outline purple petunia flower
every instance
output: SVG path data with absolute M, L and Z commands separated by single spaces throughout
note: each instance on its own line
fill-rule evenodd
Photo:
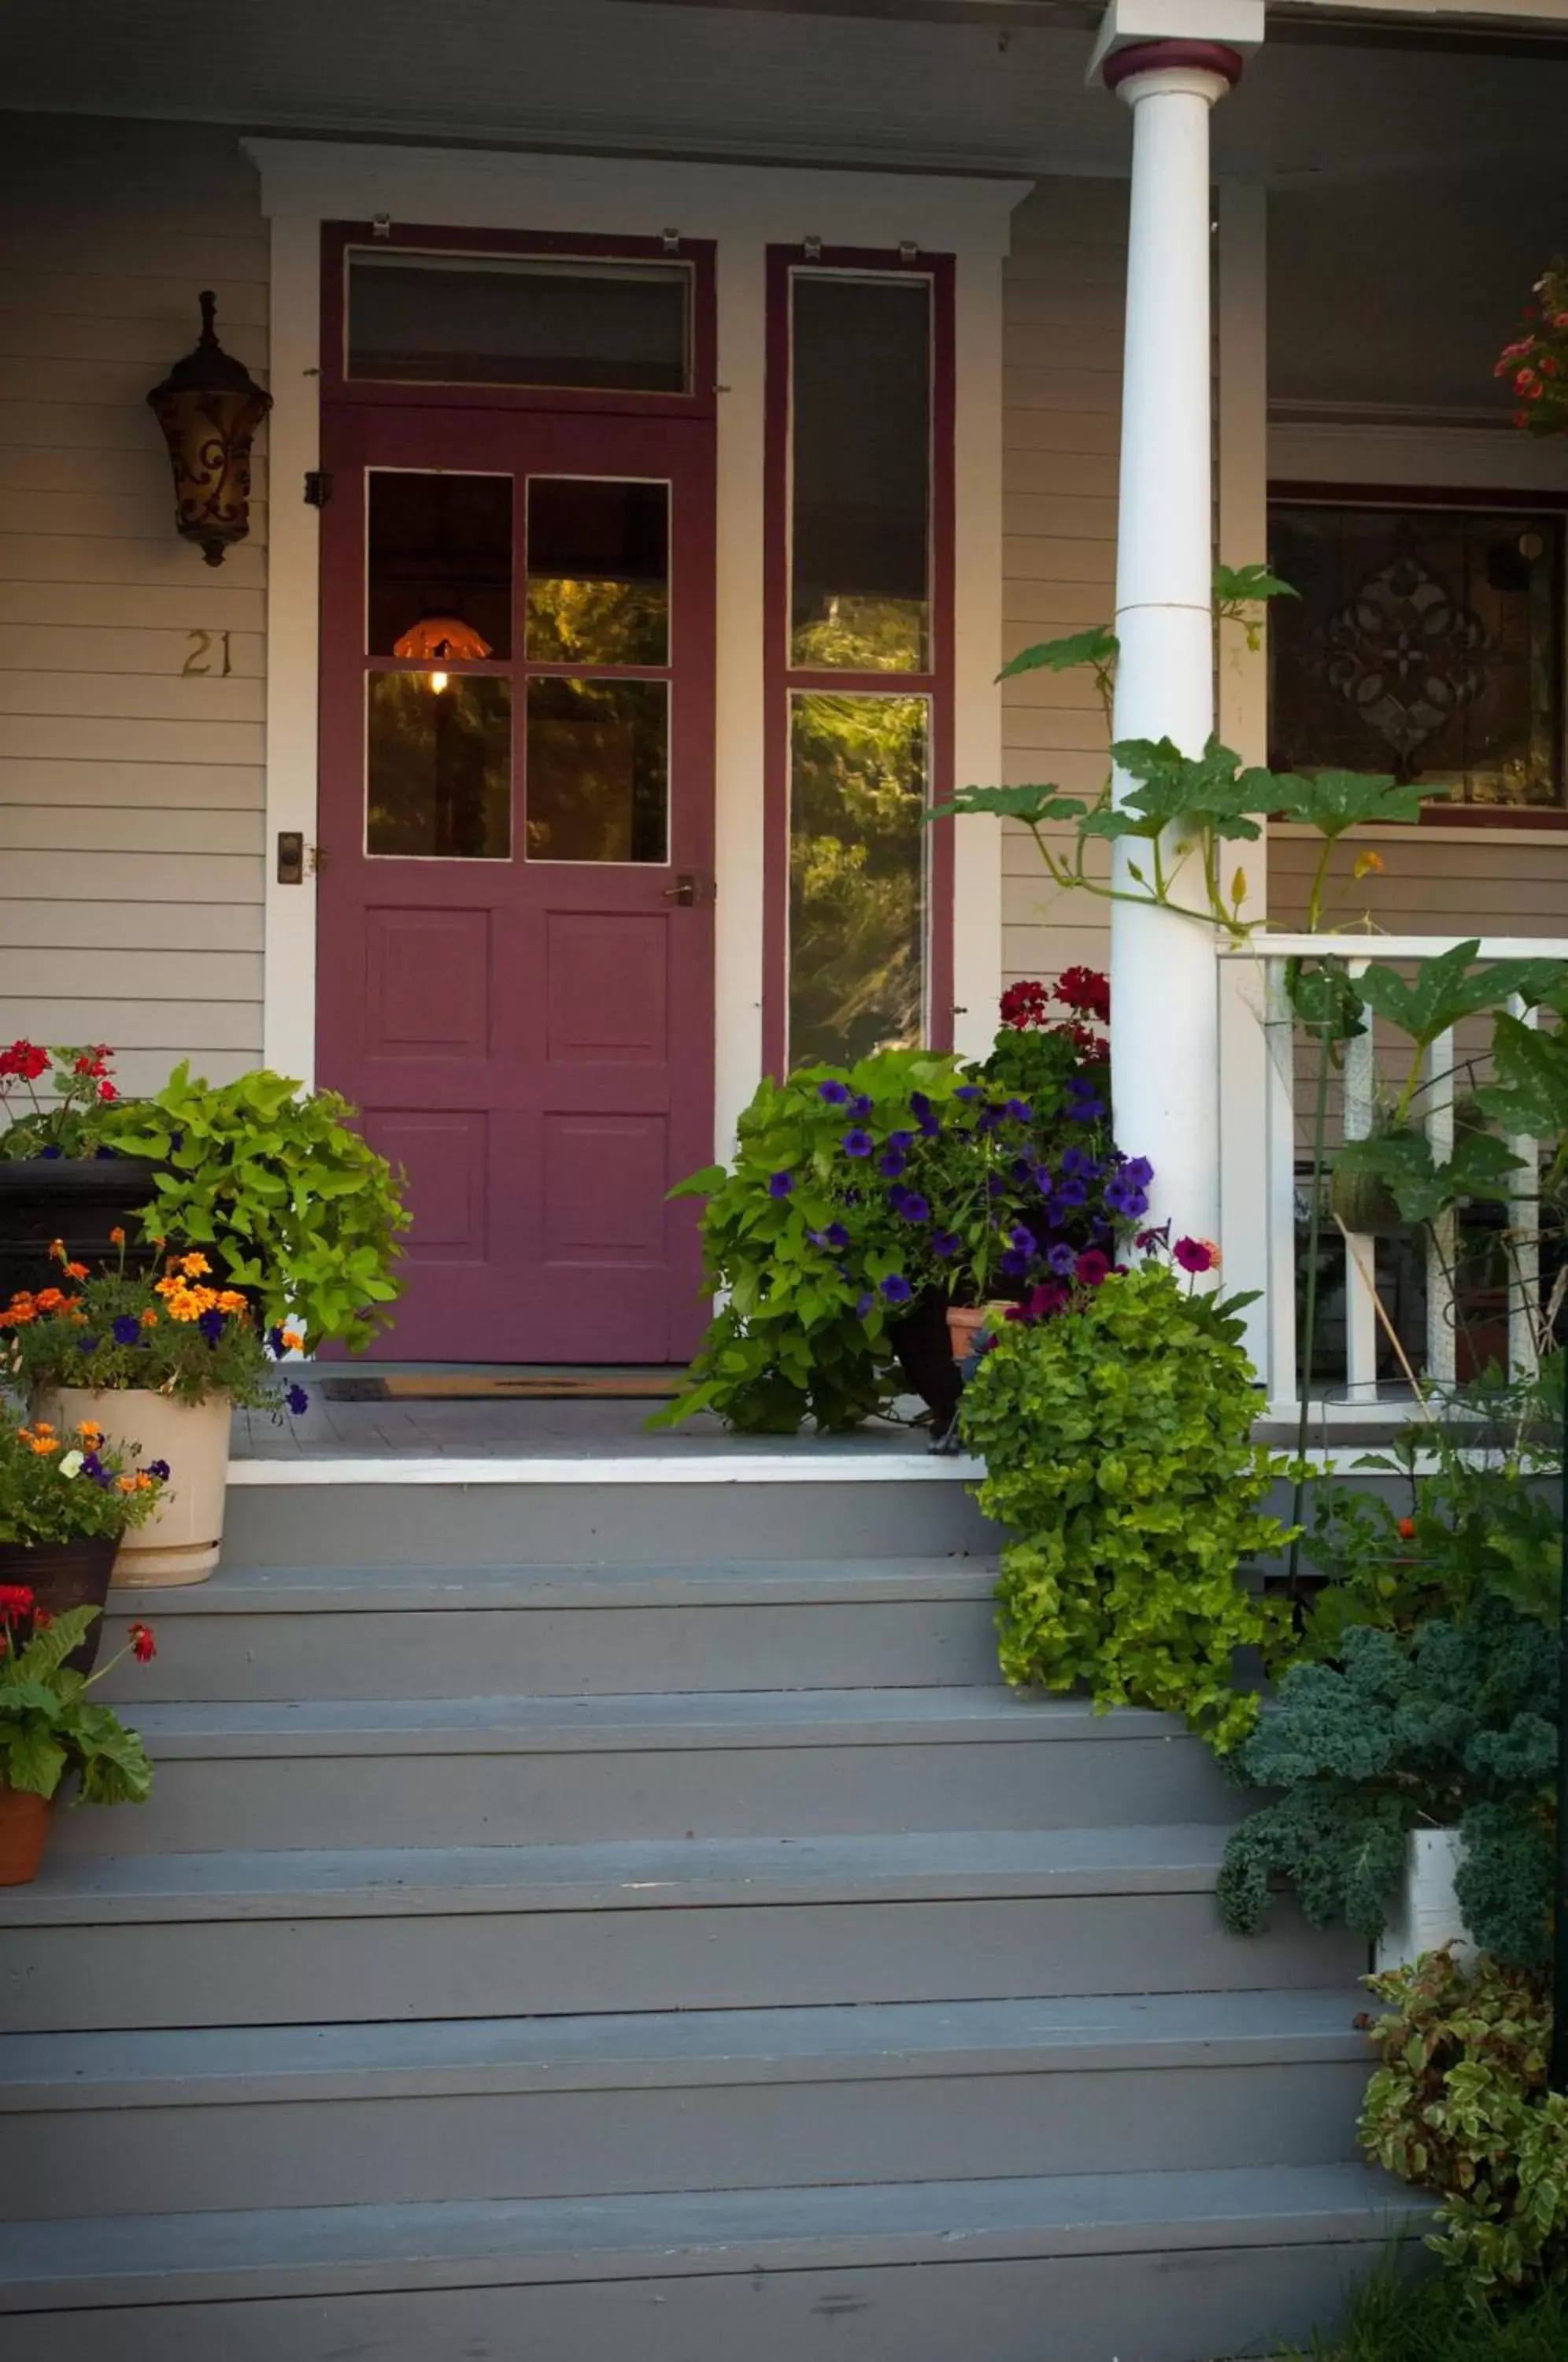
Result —
M 1077 1253 L 1071 1244 L 1065 1241 L 1057 1241 L 1048 1250 L 1045 1260 L 1050 1270 L 1058 1276 L 1066 1278 L 1071 1276 L 1076 1269 Z
M 862 1093 L 855 1095 L 851 1102 L 853 1113 L 863 1120 L 869 1118 L 873 1111 L 873 1102 L 869 1096 Z
M 140 1339 L 140 1323 L 136 1316 L 122 1314 L 115 1319 L 112 1325 L 114 1340 L 119 1344 L 128 1346 L 138 1344 Z
M 199 1331 L 209 1345 L 216 1345 L 223 1336 L 226 1325 L 226 1315 L 215 1308 L 211 1308 L 199 1314 L 196 1324 Z
M 876 1301 L 874 1294 L 868 1291 L 861 1296 L 856 1307 L 857 1317 L 865 1319 L 872 1309 Z
M 895 1305 L 906 1303 L 911 1299 L 912 1293 L 910 1282 L 903 1275 L 895 1273 L 888 1275 L 880 1282 L 880 1292 L 887 1302 Z
M 852 1157 L 864 1158 L 870 1155 L 875 1144 L 870 1134 L 862 1128 L 856 1127 L 843 1136 L 841 1144 L 845 1152 Z
M 941 1120 L 936 1115 L 927 1096 L 920 1091 L 911 1094 L 911 1108 L 922 1134 L 928 1138 L 937 1136 L 941 1131 Z
M 1021 1224 L 1014 1227 L 1010 1233 L 1010 1242 L 1011 1246 L 1026 1253 L 1033 1253 L 1037 1243 L 1034 1234 L 1025 1226 Z
M 145 1473 L 156 1481 L 167 1481 L 171 1473 L 170 1464 L 166 1460 L 160 1458 L 148 1462 Z
M 809 1233 L 812 1243 L 821 1248 L 836 1251 L 845 1248 L 849 1243 L 849 1233 L 842 1223 L 835 1221 L 823 1230 Z
M 1154 1177 L 1154 1167 L 1148 1159 L 1142 1157 L 1127 1159 L 1122 1165 L 1123 1176 L 1136 1187 L 1146 1187 Z
M 63 1153 L 61 1148 L 57 1144 L 50 1144 L 42 1148 L 39 1153 L 41 1159 L 53 1160 L 61 1158 Z
M 1007 1185 L 1000 1175 L 993 1174 L 988 1176 L 987 1185 L 988 1196 L 994 1200 L 1006 1196 Z
M 1122 1175 L 1114 1177 L 1107 1186 L 1105 1192 L 1105 1203 L 1114 1212 L 1127 1219 L 1136 1219 L 1148 1211 L 1149 1200 L 1146 1191 L 1133 1184 Z
M 887 1145 L 889 1149 L 906 1154 L 914 1145 L 914 1135 L 908 1131 L 900 1130 L 892 1132 L 889 1135 Z
M 1055 1178 L 1048 1166 L 1043 1164 L 1035 1164 L 1031 1170 L 1031 1177 L 1041 1197 L 1049 1197 L 1055 1187 Z
M 999 1258 L 999 1269 L 1006 1275 L 1015 1277 L 1023 1275 L 1029 1269 L 1032 1258 L 1028 1253 L 1017 1247 L 1010 1247 Z
M 1077 1098 L 1064 1111 L 1067 1120 L 1085 1122 L 1093 1121 L 1104 1116 L 1107 1110 L 1104 1103 L 1099 1098 Z
M 900 1211 L 904 1201 L 909 1194 L 900 1182 L 895 1181 L 889 1187 L 887 1192 L 888 1202 L 895 1212 Z
M 920 1192 L 909 1191 L 901 1194 L 901 1199 L 896 1209 L 902 1220 L 911 1223 L 922 1224 L 931 1220 L 931 1208 L 926 1198 Z
M 1032 1111 L 1027 1103 L 1015 1096 L 1007 1100 L 1005 1109 L 1006 1114 L 1021 1123 L 1030 1123 L 1032 1120 Z
M 830 1079 L 819 1084 L 818 1095 L 824 1101 L 833 1106 L 842 1106 L 848 1103 L 850 1095 L 847 1086 L 841 1081 Z
M 1062 1207 L 1081 1207 L 1087 1202 L 1088 1191 L 1086 1184 L 1080 1179 L 1071 1178 L 1063 1180 L 1056 1192 L 1056 1203 Z
M 281 1326 L 275 1325 L 268 1330 L 266 1342 L 275 1360 L 282 1360 L 287 1350 L 283 1341 L 283 1332 Z
M 81 1472 L 101 1489 L 108 1490 L 115 1482 L 114 1473 L 105 1465 L 98 1451 L 94 1450 L 84 1454 Z
M 1098 1178 L 1100 1168 L 1086 1153 L 1075 1147 L 1068 1147 L 1062 1155 L 1063 1176 L 1088 1181 Z
M 967 1085 L 957 1087 L 954 1095 L 961 1100 L 969 1101 L 975 1100 L 982 1096 L 981 1088 L 977 1086 Z
M 933 1253 L 943 1259 L 949 1259 L 960 1252 L 963 1243 L 959 1235 L 954 1232 L 940 1230 L 933 1232 L 929 1242 Z
M 308 1409 L 310 1398 L 305 1389 L 296 1384 L 288 1387 L 285 1399 L 288 1410 L 296 1417 Z
M 878 1170 L 885 1177 L 895 1178 L 906 1169 L 908 1159 L 906 1152 L 890 1144 L 878 1161 Z
M 786 1169 L 774 1172 L 769 1177 L 768 1186 L 769 1195 L 776 1199 L 782 1199 L 791 1195 L 794 1187 L 793 1175 Z

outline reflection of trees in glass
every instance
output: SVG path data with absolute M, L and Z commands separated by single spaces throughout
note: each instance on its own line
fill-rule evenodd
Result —
M 812 622 L 796 622 L 791 637 L 791 664 L 795 668 L 905 672 L 923 669 L 926 614 L 925 601 L 834 594 L 826 599 L 823 613 Z
M 385 672 L 370 674 L 368 686 L 367 852 L 392 857 L 507 858 L 511 850 L 511 688 L 506 679 L 450 673 L 438 690 L 430 673 Z
M 584 679 L 577 677 L 540 676 L 528 681 L 526 692 L 526 834 L 530 860 L 658 862 L 667 858 L 668 772 L 668 689 L 663 681 Z
M 791 774 L 790 1050 L 792 1064 L 849 1062 L 878 1048 L 918 1043 L 922 1019 L 927 701 L 922 695 L 798 692 L 791 701 Z
M 668 592 L 664 581 L 539 577 L 529 579 L 526 592 L 526 654 L 536 660 L 607 664 L 664 665 L 668 659 Z

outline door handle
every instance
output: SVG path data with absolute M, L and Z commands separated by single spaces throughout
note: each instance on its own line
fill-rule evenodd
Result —
M 679 876 L 662 890 L 662 899 L 683 907 L 692 907 L 701 900 L 701 882 L 695 874 L 687 873 Z

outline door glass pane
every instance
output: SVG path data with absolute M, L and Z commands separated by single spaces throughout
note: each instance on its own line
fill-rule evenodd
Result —
M 792 283 L 791 664 L 799 668 L 924 670 L 930 646 L 931 290 L 925 280 L 796 274 Z
M 790 1063 L 847 1063 L 879 1048 L 916 1044 L 922 1037 L 924 993 L 925 863 L 929 702 L 920 695 L 800 693 L 791 699 Z
M 368 476 L 368 646 L 373 655 L 460 659 L 510 657 L 513 551 L 513 479 L 458 473 L 372 469 Z
M 511 683 L 502 676 L 381 671 L 368 677 L 366 850 L 371 855 L 450 859 L 506 859 L 511 854 Z
M 348 258 L 347 372 L 350 378 L 420 383 L 467 383 L 681 393 L 687 391 L 690 274 L 686 265 L 351 249 Z
M 1562 806 L 1563 524 L 1557 515 L 1302 503 L 1277 505 L 1271 513 L 1270 563 L 1299 595 L 1271 607 L 1270 759 L 1276 768 L 1341 767 L 1380 771 L 1430 787 L 1434 798 L 1476 805 Z
M 596 664 L 664 665 L 669 658 L 668 545 L 668 486 L 663 483 L 570 478 L 536 478 L 528 480 L 525 653 L 530 658 Z
M 668 858 L 668 690 L 664 681 L 585 679 L 576 677 L 536 676 L 526 683 L 526 852 L 532 861 L 662 863 Z

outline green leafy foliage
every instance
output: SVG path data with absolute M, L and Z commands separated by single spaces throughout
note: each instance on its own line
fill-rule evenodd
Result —
M 1423 1047 L 1464 1019 L 1498 1006 L 1516 994 L 1535 1004 L 1562 979 L 1561 963 L 1546 959 L 1514 959 L 1478 965 L 1480 941 L 1474 937 L 1419 962 L 1414 977 L 1405 977 L 1397 967 L 1380 963 L 1368 967 L 1358 982 L 1364 1003 Z
M 1412 1223 L 1431 1220 L 1446 1209 L 1466 1198 L 1493 1198 L 1507 1193 L 1510 1175 L 1524 1164 L 1500 1139 L 1485 1131 L 1468 1131 L 1457 1137 L 1452 1156 L 1439 1164 L 1424 1134 L 1405 1130 L 1385 1130 L 1343 1145 L 1335 1159 L 1335 1171 L 1350 1176 L 1375 1176 L 1386 1183 L 1401 1215 Z
M 1420 2267 L 1404 2244 L 1391 2248 L 1371 2271 L 1353 2284 L 1342 2324 L 1331 2337 L 1316 2336 L 1309 2354 L 1292 2345 L 1275 2362 L 1562 2362 L 1568 2350 L 1568 2294 L 1550 2285 L 1518 2292 L 1463 2286 L 1452 2272 Z
M 1568 2281 L 1568 2100 L 1547 2090 L 1551 2014 L 1541 1980 L 1484 1958 L 1468 1969 L 1441 1950 L 1397 1971 L 1368 1980 L 1386 2013 L 1367 2022 L 1381 2062 L 1369 2085 L 1358 2129 L 1367 2157 L 1409 2183 L 1440 2194 L 1439 2232 L 1429 2243 L 1473 2290 L 1486 2295 Z
M 1309 959 L 1293 959 L 1286 964 L 1286 989 L 1293 1011 L 1320 1045 L 1342 1043 L 1364 1034 L 1368 1029 L 1364 1008 L 1354 979 L 1343 957 L 1324 955 Z
M 1549 1139 L 1568 1132 L 1568 1027 L 1550 1031 L 1529 1027 L 1511 1013 L 1501 1010 L 1495 1019 L 1493 1050 L 1496 1082 L 1474 1094 L 1482 1113 L 1503 1121 L 1512 1131 Z M 1562 990 L 1560 977 L 1554 990 Z
M 1299 595 L 1290 584 L 1273 572 L 1266 564 L 1257 563 L 1235 568 L 1219 562 L 1213 569 L 1213 589 L 1216 606 L 1222 612 L 1282 596 L 1294 598 Z
M 1012 787 L 970 787 L 956 790 L 948 800 L 932 808 L 931 819 L 986 813 L 1005 818 L 1013 818 L 1029 828 L 1039 828 L 1052 822 L 1078 822 L 1091 809 L 1083 799 L 1065 795 L 1053 785 L 1031 785 Z
M 1043 668 L 1061 672 L 1085 666 L 1109 672 L 1115 663 L 1120 646 L 1116 635 L 1106 626 L 1096 626 L 1083 632 L 1026 648 L 1004 666 L 997 678 L 1001 680 Z
M 37 1398 L 61 1387 L 156 1392 L 193 1405 L 222 1394 L 241 1407 L 276 1408 L 282 1387 L 243 1293 L 205 1284 L 210 1265 L 200 1251 L 171 1259 L 163 1277 L 127 1267 L 123 1242 L 117 1269 L 84 1278 L 72 1296 L 56 1289 L 15 1298 L 0 1327 L 13 1330 L 12 1363 L 17 1377 Z
M 149 1157 L 160 1164 L 154 1202 L 141 1212 L 144 1226 L 152 1236 L 218 1253 L 233 1286 L 251 1291 L 265 1326 L 297 1319 L 314 1348 L 331 1340 L 363 1351 L 401 1291 L 399 1233 L 410 1225 L 392 1169 L 351 1126 L 355 1110 L 336 1092 L 302 1094 L 299 1083 L 264 1069 L 217 1087 L 193 1077 L 183 1062 L 154 1099 L 123 1105 L 105 1135 L 122 1154 Z
M 0 1421 L 0 1542 L 30 1546 L 68 1544 L 82 1540 L 114 1540 L 148 1520 L 162 1492 L 162 1479 L 137 1472 L 134 1455 L 102 1447 L 98 1429 L 61 1437 L 44 1420 L 18 1427 L 8 1417 Z
M 99 1611 L 94 1606 L 71 1609 L 27 1637 L 25 1626 L 8 1617 L 0 1630 L 0 1784 L 49 1798 L 72 1772 L 79 1780 L 78 1803 L 145 1802 L 151 1786 L 151 1768 L 140 1738 L 108 1708 L 91 1702 L 89 1689 L 108 1667 L 86 1678 L 63 1661 L 79 1646 Z
M 1279 800 L 1272 808 L 1280 819 L 1311 827 L 1331 844 L 1353 827 L 1370 824 L 1414 824 L 1419 821 L 1424 791 L 1419 786 L 1401 784 L 1390 775 L 1364 774 L 1326 769 L 1309 775 L 1275 774 L 1275 788 Z
M 1270 1454 L 1251 1439 L 1258 1401 L 1232 1306 L 1185 1291 L 1169 1270 L 1154 1264 L 1107 1280 L 1080 1310 L 1033 1325 L 1005 1324 L 966 1392 L 959 1416 L 965 1440 L 988 1462 L 980 1506 L 1013 1535 L 1003 1551 L 999 1615 L 1002 1670 L 1010 1682 L 1064 1691 L 1087 1685 L 1100 1709 L 1131 1703 L 1182 1714 L 1221 1751 L 1238 1745 L 1254 1724 L 1258 1701 L 1233 1680 L 1234 1651 L 1254 1646 L 1272 1655 L 1282 1640 L 1281 1609 L 1245 1590 L 1239 1573 L 1246 1558 L 1278 1548 L 1286 1535 L 1259 1507 L 1277 1472 Z
M 1239 1775 L 1250 1784 L 1282 1792 L 1231 1834 L 1219 1883 L 1224 1922 L 1238 1933 L 1256 1933 L 1269 1920 L 1272 1879 L 1284 1874 L 1295 1882 L 1308 1916 L 1320 1926 L 1340 1921 L 1372 1938 L 1380 1934 L 1401 1874 L 1407 1834 L 1421 1820 L 1460 1829 L 1463 1847 L 1455 1890 L 1466 1924 L 1480 1945 L 1511 1964 L 1539 1964 L 1550 1944 L 1551 1786 L 1556 1761 L 1557 1669 L 1551 1635 L 1501 1597 L 1484 1595 L 1464 1621 L 1427 1620 L 1408 1635 L 1360 1627 L 1343 1632 L 1339 1664 L 1297 1662 L 1286 1672 L 1275 1702 L 1236 1758 Z

